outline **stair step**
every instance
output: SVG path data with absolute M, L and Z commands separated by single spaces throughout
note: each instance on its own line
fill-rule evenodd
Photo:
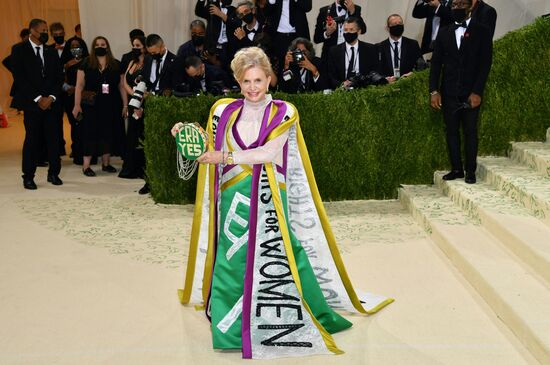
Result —
M 550 284 L 550 227 L 531 215 L 530 211 L 520 206 L 510 198 L 496 191 L 486 183 L 466 184 L 462 180 L 446 181 L 442 179 L 444 172 L 435 172 L 434 177 L 435 185 L 469 216 L 479 220 L 484 228 L 504 244 L 530 267 Z
M 512 144 L 512 150 L 510 156 L 511 159 L 521 164 L 523 164 L 535 170 L 545 177 L 550 177 L 550 143 L 536 142 L 516 142 Z
M 507 158 L 501 157 L 479 157 L 477 173 L 479 179 L 484 181 L 514 200 L 522 206 L 530 210 L 534 216 L 540 219 L 549 226 L 550 224 L 550 178 L 542 176 L 527 166 L 517 164 Z
M 550 291 L 543 281 L 537 278 L 502 247 L 500 243 L 480 225 L 478 220 L 467 216 L 457 208 L 451 200 L 444 196 L 434 186 L 403 186 L 399 191 L 400 200 L 418 222 L 424 227 L 431 237 L 476 290 L 517 337 L 542 364 L 550 364 Z

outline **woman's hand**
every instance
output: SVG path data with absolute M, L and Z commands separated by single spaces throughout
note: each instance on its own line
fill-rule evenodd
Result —
M 128 116 L 128 106 L 124 106 L 122 110 L 122 116 L 123 118 L 127 118 Z
M 209 164 L 218 164 L 223 163 L 224 159 L 224 153 L 221 151 L 210 151 L 206 152 L 196 160 L 200 163 Z
M 171 130 L 171 135 L 172 133 L 173 137 L 176 137 L 176 135 L 183 125 L 183 123 L 179 122 L 173 126 Z
M 80 105 L 75 105 L 73 109 L 72 113 L 75 119 L 79 115 L 77 114 L 82 113 L 82 109 Z

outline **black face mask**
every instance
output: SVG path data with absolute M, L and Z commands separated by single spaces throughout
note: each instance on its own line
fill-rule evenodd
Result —
M 232 2 L 232 0 L 221 0 L 221 5 L 225 7 L 230 6 Z
M 95 52 L 96 56 L 106 56 L 107 54 L 107 49 L 104 47 L 95 47 Z
M 353 43 L 358 37 L 358 32 L 352 33 L 347 32 L 343 34 L 344 38 L 347 43 Z
M 80 47 L 75 47 L 77 48 L 72 48 L 70 51 L 71 53 L 74 58 L 78 58 L 82 57 L 83 51 L 84 50 Z
M 138 57 L 141 56 L 142 52 L 142 49 L 138 48 L 132 48 L 132 55 L 134 59 L 140 58 Z
M 240 18 L 247 24 L 251 24 L 253 22 L 254 18 L 254 14 L 250 13 L 249 13 L 245 15 Z
M 404 25 L 400 24 L 399 24 L 397 25 L 396 25 L 389 27 L 389 34 L 395 37 L 401 37 L 404 31 Z
M 197 47 L 202 46 L 205 42 L 205 36 L 201 35 L 193 35 L 192 38 L 192 42 L 195 47 Z
M 42 32 L 44 33 L 40 33 L 39 40 L 42 44 L 46 44 L 48 42 L 49 38 L 49 34 L 46 32 Z
M 162 57 L 161 53 L 156 53 L 158 54 L 153 54 L 151 55 L 153 59 L 154 60 L 158 62 L 160 62 L 162 58 Z
M 452 9 L 452 16 L 453 20 L 457 23 L 462 23 L 467 18 L 468 14 L 468 9 Z
M 65 36 L 55 36 L 53 37 L 56 44 L 60 45 L 64 43 L 65 42 L 64 37 Z

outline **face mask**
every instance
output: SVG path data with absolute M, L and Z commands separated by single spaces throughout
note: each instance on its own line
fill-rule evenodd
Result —
M 253 22 L 254 18 L 254 14 L 250 13 L 249 13 L 245 15 L 241 18 L 246 24 L 249 24 Z
M 401 37 L 404 31 L 404 25 L 400 24 L 398 25 L 396 25 L 389 27 L 389 34 L 395 37 Z
M 193 35 L 192 38 L 192 42 L 194 46 L 198 47 L 203 45 L 205 41 L 205 36 L 199 35 Z
M 132 48 L 132 54 L 134 58 L 138 58 L 142 53 L 142 49 L 138 48 Z
M 96 56 L 105 56 L 107 53 L 107 49 L 104 47 L 95 47 L 95 52 Z
M 233 0 L 222 0 L 221 3 L 222 6 L 226 7 L 230 5 L 231 5 L 232 1 Z
M 63 44 L 65 40 L 64 41 L 64 36 L 55 36 L 53 37 L 55 42 L 55 43 L 59 45 Z
M 83 50 L 82 48 L 78 47 L 76 48 L 72 48 L 70 51 L 73 57 L 76 58 L 80 58 L 82 56 Z
M 452 16 L 453 20 L 457 23 L 462 23 L 467 18 L 468 14 L 468 10 L 466 9 L 452 9 Z
M 353 43 L 358 37 L 358 33 L 351 33 L 347 32 L 343 34 L 344 38 L 347 43 Z
M 152 54 L 153 61 L 154 60 L 158 62 L 160 62 L 162 58 L 162 55 L 159 53 L 155 54 Z
M 49 38 L 49 36 L 47 32 L 42 32 L 44 33 L 40 33 L 39 40 L 42 44 L 46 44 L 48 42 Z

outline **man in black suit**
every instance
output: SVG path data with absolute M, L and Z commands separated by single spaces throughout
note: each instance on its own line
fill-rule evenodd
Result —
M 443 107 L 444 118 L 446 126 L 446 138 L 452 170 L 443 177 L 446 181 L 464 177 L 464 170 L 461 157 L 460 134 L 460 125 L 463 125 L 465 141 L 465 182 L 471 184 L 476 182 L 477 133 L 477 126 L 482 96 L 492 63 L 492 47 L 491 30 L 484 25 L 476 22 L 471 18 L 472 10 L 472 0 L 453 0 L 452 12 L 455 23 L 441 29 L 436 40 L 430 73 L 430 82 L 431 106 L 436 109 Z M 440 84 L 440 75 L 443 70 L 443 76 Z
M 158 95 L 169 95 L 172 88 L 172 64 L 177 57 L 167 49 L 164 42 L 160 36 L 156 34 L 151 34 L 147 36 L 146 41 L 147 54 L 144 61 L 143 76 L 145 82 L 146 82 L 148 92 Z
M 390 83 L 394 82 L 401 77 L 408 77 L 416 67 L 419 60 L 423 63 L 422 55 L 417 41 L 403 36 L 404 28 L 403 18 L 397 14 L 393 14 L 388 17 L 386 28 L 390 35 L 389 38 L 378 44 L 379 58 L 379 71 Z
M 495 30 L 497 18 L 497 13 L 495 9 L 491 6 L 486 3 L 482 0 L 473 0 L 473 5 L 472 18 L 476 23 L 480 23 L 486 25 L 491 31 L 491 38 L 493 38 Z
M 197 0 L 195 8 L 195 15 L 203 18 L 207 20 L 207 27 L 206 31 L 207 45 L 207 49 L 216 49 L 217 55 L 221 62 L 222 68 L 228 68 L 229 62 L 227 51 L 228 44 L 227 27 L 226 22 L 233 17 L 235 11 L 235 7 L 231 6 L 232 0 Z
M 271 35 L 273 43 L 273 56 L 280 61 L 284 60 L 287 51 L 290 44 L 295 38 L 300 37 L 310 39 L 309 24 L 308 26 L 307 14 L 312 8 L 312 0 L 268 0 L 267 8 L 268 20 L 270 27 L 269 31 Z
M 353 0 L 335 0 L 332 4 L 320 8 L 315 27 L 314 37 L 314 41 L 316 44 L 323 43 L 321 58 L 325 63 L 328 56 L 330 48 L 336 45 L 344 43 L 345 41 L 343 37 L 343 26 L 344 20 L 352 16 L 361 20 L 361 34 L 366 33 L 366 26 L 361 16 L 361 6 L 354 4 Z
M 134 58 L 134 54 L 132 50 L 130 50 L 130 51 L 124 54 L 123 55 L 121 59 L 121 72 L 125 73 L 130 63 Z M 145 37 L 145 36 L 144 32 L 140 29 L 134 29 L 129 32 L 129 37 L 131 46 L 133 49 L 133 42 L 136 37 Z
M 343 26 L 345 43 L 332 47 L 327 60 L 327 72 L 329 76 L 329 85 L 334 89 L 341 86 L 348 87 L 351 83 L 350 79 L 357 75 L 366 75 L 372 71 L 376 71 L 378 67 L 378 56 L 377 47 L 372 44 L 364 42 L 358 40 L 358 36 L 361 29 L 361 20 L 350 16 L 345 22 Z
M 203 93 L 207 93 L 215 95 L 221 95 L 225 89 L 229 89 L 232 85 L 231 79 L 226 72 L 218 67 L 206 64 L 198 56 L 188 56 L 183 65 L 183 69 L 174 69 L 173 75 L 174 79 L 173 83 L 176 87 L 186 84 L 187 88 L 186 92 L 193 94 Z
M 2 63 L 7 70 L 13 75 L 11 56 L 13 53 L 14 48 L 28 41 L 30 31 L 26 28 L 25 28 L 20 31 L 19 37 L 20 35 L 21 42 L 17 43 L 12 46 L 10 55 L 9 55 L 2 60 Z M 18 113 L 23 109 L 21 105 L 15 97 L 15 93 L 16 89 L 15 84 L 13 81 L 10 91 L 10 96 L 12 97 L 12 101 L 9 107 L 17 109 Z
M 321 59 L 315 56 L 315 50 L 313 44 L 308 40 L 304 38 L 297 38 L 291 44 L 285 58 L 284 67 L 279 78 L 279 86 L 281 91 L 288 93 L 297 93 L 311 91 L 323 91 L 326 87 L 326 76 L 321 73 L 322 67 L 322 63 Z M 294 59 L 297 57 L 303 60 Z
M 16 87 L 16 98 L 21 101 L 24 111 L 25 139 L 23 147 L 23 159 L 22 164 L 24 188 L 33 190 L 37 188 L 34 179 L 36 168 L 36 157 L 43 132 L 46 138 L 49 167 L 47 180 L 55 185 L 63 185 L 59 175 L 61 167 L 59 155 L 59 125 L 56 121 L 56 113 L 63 107 L 57 102 L 63 82 L 63 73 L 59 58 L 53 49 L 46 47 L 48 39 L 48 30 L 47 23 L 40 19 L 32 19 L 29 26 L 30 34 L 29 41 L 22 44 L 14 49 L 12 56 L 12 65 Z
M 265 24 L 257 19 L 256 14 L 257 9 L 253 2 L 249 1 L 243 1 L 237 5 L 234 19 L 230 20 L 228 23 L 228 27 L 229 49 L 230 59 L 232 59 L 237 51 L 243 48 L 262 45 L 269 49 L 271 45 L 271 38 L 267 31 Z
M 412 17 L 419 19 L 426 19 L 421 46 L 422 55 L 433 51 L 433 44 L 440 29 L 449 24 L 452 23 L 451 8 L 452 0 L 417 0 L 413 10 Z

